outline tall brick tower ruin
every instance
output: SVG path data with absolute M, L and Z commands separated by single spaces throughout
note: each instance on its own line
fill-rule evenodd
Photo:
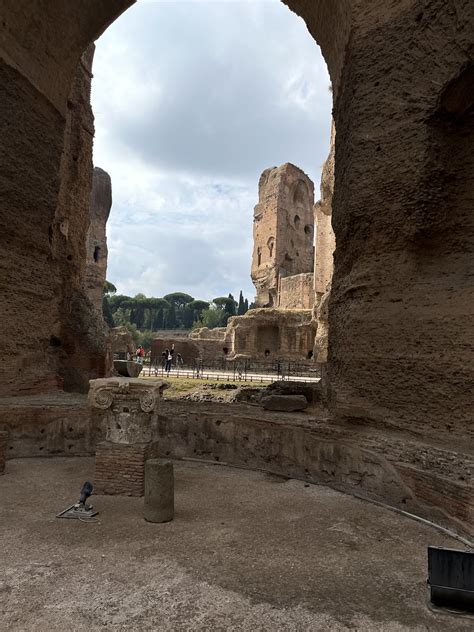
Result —
M 262 173 L 259 183 L 259 201 L 254 210 L 254 245 L 251 274 L 252 280 L 256 288 L 256 307 L 300 307 L 310 308 L 310 305 L 287 305 L 284 296 L 291 294 L 293 284 L 282 280 L 292 277 L 298 284 L 297 296 L 313 296 L 314 247 L 313 243 L 314 227 L 314 184 L 304 172 L 289 162 L 281 166 L 268 169 Z M 282 285 L 286 285 L 282 294 Z

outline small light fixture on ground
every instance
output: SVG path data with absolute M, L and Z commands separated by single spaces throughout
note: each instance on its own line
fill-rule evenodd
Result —
M 86 521 L 92 518 L 98 514 L 98 512 L 93 510 L 93 506 L 87 504 L 87 500 L 92 493 L 93 487 L 90 482 L 86 481 L 81 489 L 79 501 L 67 508 L 55 516 L 58 518 L 81 519 Z

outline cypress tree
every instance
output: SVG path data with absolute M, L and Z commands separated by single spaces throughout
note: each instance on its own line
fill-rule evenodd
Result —
M 245 313 L 245 306 L 242 289 L 240 292 L 238 306 L 237 314 L 240 315 L 246 314 Z

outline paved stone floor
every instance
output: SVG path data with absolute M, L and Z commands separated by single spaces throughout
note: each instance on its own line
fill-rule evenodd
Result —
M 9 460 L 6 475 L 0 478 L 0 629 L 5 630 L 94 630 L 104 626 L 113 630 L 160 630 L 329 631 L 474 630 L 474 618 L 434 612 L 428 607 L 426 583 L 426 545 L 461 547 L 458 543 L 428 527 L 384 509 L 325 488 L 254 472 L 190 462 L 175 462 L 176 512 L 175 521 L 161 525 L 147 524 L 142 518 L 142 499 L 95 496 L 94 505 L 100 511 L 99 522 L 91 524 L 55 518 L 55 514 L 75 500 L 83 481 L 93 478 L 94 462 L 91 458 Z

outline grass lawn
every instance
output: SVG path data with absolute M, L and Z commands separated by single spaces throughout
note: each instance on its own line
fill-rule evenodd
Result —
M 224 379 L 219 380 L 215 379 L 195 379 L 187 377 L 180 377 L 172 376 L 168 377 L 154 376 L 140 376 L 140 379 L 148 380 L 149 379 L 161 379 L 169 384 L 170 386 L 164 393 L 165 397 L 173 397 L 173 396 L 189 392 L 202 388 L 203 385 L 220 384 L 233 384 L 237 386 L 246 384 L 250 386 L 249 383 L 242 381 L 235 381 Z

